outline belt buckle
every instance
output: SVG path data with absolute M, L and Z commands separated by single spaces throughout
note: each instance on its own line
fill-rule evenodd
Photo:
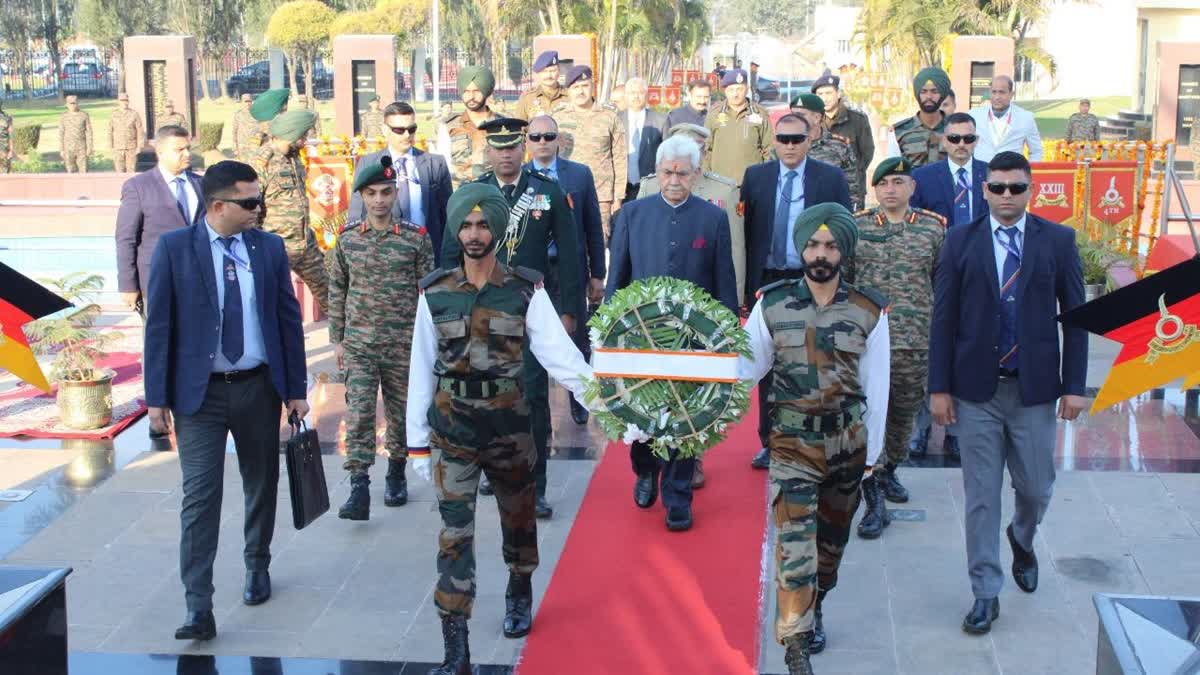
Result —
M 227 371 L 222 374 L 224 383 L 228 384 L 232 384 L 233 380 L 232 378 L 240 371 Z

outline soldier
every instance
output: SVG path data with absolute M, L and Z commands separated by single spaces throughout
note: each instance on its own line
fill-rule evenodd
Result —
M 456 187 L 479 178 L 490 170 L 486 155 L 486 135 L 479 126 L 498 117 L 488 106 L 486 102 L 494 90 L 495 82 L 494 74 L 484 66 L 470 66 L 460 70 L 457 83 L 460 96 L 465 108 L 464 113 L 450 117 L 444 128 L 443 137 L 439 139 L 439 148 L 449 148 L 451 176 Z
M 947 118 L 957 112 L 956 97 L 955 93 L 952 88 L 948 92 L 945 98 L 939 108 L 943 114 Z
M 380 100 L 378 95 L 372 95 L 369 99 L 369 110 L 360 113 L 360 132 L 362 136 L 368 139 L 380 139 L 385 138 L 384 129 L 384 117 L 380 107 Z
M 544 174 L 523 167 L 525 121 L 509 118 L 496 118 L 479 127 L 487 134 L 488 160 L 494 170 L 476 181 L 500 187 L 509 205 L 509 230 L 497 246 L 497 258 L 510 267 L 526 267 L 545 275 L 550 268 L 548 248 L 553 241 L 560 251 L 577 251 L 577 233 L 566 197 L 555 180 Z M 545 497 L 547 482 L 547 462 L 551 429 L 547 374 L 532 353 L 526 352 L 523 393 L 530 406 L 533 437 L 536 449 L 536 512 L 539 518 L 549 518 L 553 511 Z M 579 286 L 583 273 L 577 256 L 560 256 L 558 260 L 559 289 L 557 306 L 567 310 L 570 306 L 569 299 L 578 297 L 583 292 Z M 458 238 L 443 234 L 443 267 L 458 259 L 462 249 Z M 561 314 L 562 324 L 569 334 L 574 332 L 576 317 L 571 310 Z M 492 494 L 490 483 L 484 478 L 479 491 L 486 495 Z
M 704 169 L 732 179 L 740 185 L 747 167 L 768 160 L 773 143 L 773 131 L 767 112 L 757 104 L 747 100 L 746 73 L 739 69 L 730 69 L 721 80 L 726 100 L 709 109 L 705 124 L 711 133 L 704 162 Z
M 860 209 L 865 200 L 865 193 L 863 185 L 858 178 L 858 158 L 853 144 L 846 137 L 832 133 L 826 127 L 825 105 L 820 97 L 814 94 L 801 94 L 791 101 L 791 111 L 805 119 L 808 123 L 812 140 L 808 154 L 811 158 L 839 167 L 845 176 L 853 207 Z
M 251 115 L 258 123 L 258 141 L 251 139 L 246 142 L 255 146 L 247 163 L 252 163 L 253 157 L 269 137 L 269 123 L 278 115 L 287 111 L 290 92 L 287 88 L 279 88 L 264 92 L 255 98 L 249 110 Z
M 432 474 L 443 525 L 440 535 L 434 603 L 442 620 L 445 660 L 429 675 L 467 675 L 471 673 L 467 625 L 476 592 L 474 545 L 476 490 L 482 475 L 492 478 L 500 514 L 504 558 L 509 570 L 503 634 L 511 639 L 529 634 L 532 622 L 532 574 L 538 563 L 534 478 L 531 471 L 536 453 L 530 438 L 530 405 L 523 389 L 528 360 L 535 358 L 564 386 L 583 401 L 584 381 L 593 372 L 569 338 L 542 284 L 542 275 L 533 269 L 506 266 L 496 258 L 505 247 L 511 215 L 509 202 L 493 184 L 468 183 L 450 197 L 445 240 L 458 243 L 453 261 L 420 281 L 422 291 L 416 313 L 408 394 L 407 439 L 415 472 L 428 481 Z
M 536 59 L 532 69 L 539 82 L 539 87 L 526 92 L 519 97 L 514 114 L 515 118 L 525 120 L 541 115 L 556 117 L 559 112 L 566 110 L 569 106 L 564 88 L 559 85 L 559 57 L 557 51 L 549 50 L 541 53 Z
M 408 498 L 405 470 L 407 455 L 404 432 L 412 326 L 418 299 L 418 282 L 434 269 L 432 246 L 423 228 L 408 221 L 396 222 L 391 213 L 397 197 L 397 177 L 389 154 L 356 172 L 353 190 L 360 193 L 368 214 L 365 220 L 348 222 L 338 239 L 329 263 L 329 331 L 339 369 L 346 375 L 346 459 L 343 468 L 350 472 L 351 494 L 339 511 L 340 519 L 369 520 L 369 468 L 374 465 L 376 452 L 376 399 L 381 389 L 387 426 L 385 446 L 389 457 L 384 502 L 388 507 L 405 505 Z
M 909 494 L 897 478 L 897 466 L 908 458 L 909 439 L 915 415 L 924 401 L 928 370 L 928 343 L 933 301 L 933 275 L 945 233 L 945 220 L 934 212 L 909 207 L 909 201 L 915 187 L 910 163 L 905 158 L 887 158 L 880 163 L 873 174 L 872 183 L 879 206 L 854 213 L 860 239 L 855 256 L 847 263 L 846 278 L 851 283 L 869 286 L 885 294 L 889 300 L 890 344 L 891 352 L 890 391 L 883 453 L 879 458 L 872 476 L 862 482 L 862 492 L 867 510 L 858 527 L 859 536 L 866 539 L 877 539 L 891 520 L 884 499 L 900 503 L 908 502 Z
M 65 98 L 67 111 L 59 119 L 59 139 L 61 152 L 67 173 L 77 172 L 88 173 L 88 161 L 93 150 L 93 133 L 89 114 L 80 110 L 76 96 L 70 95 Z
M 305 182 L 305 171 L 298 154 L 313 123 L 316 113 L 306 110 L 296 110 L 278 116 L 270 122 L 270 137 L 255 156 L 251 164 L 259 175 L 266 213 L 261 229 L 280 235 L 284 240 L 291 269 L 303 280 L 318 303 L 323 314 L 328 314 L 328 280 L 323 256 L 317 247 L 314 234 L 309 226 L 309 208 Z
M 314 105 L 310 105 L 308 97 L 304 94 L 299 94 L 296 98 L 297 107 L 302 110 L 312 110 L 316 115 L 313 127 L 310 131 L 310 137 L 321 137 L 321 122 L 319 113 L 316 113 Z
M 949 77 L 941 68 L 927 67 L 919 72 L 913 81 L 914 92 L 920 109 L 914 116 L 896 123 L 889 137 L 889 157 L 902 156 L 908 160 L 914 168 L 942 160 L 946 157 L 941 145 L 941 136 L 944 131 L 945 116 L 939 108 L 951 89 Z
M 3 102 L 0 100 L 0 173 L 9 173 L 11 170 L 11 165 L 12 161 L 15 156 L 15 145 L 14 138 L 13 121 L 11 116 L 4 112 L 3 107 Z
M 620 206 L 625 196 L 628 170 L 626 131 L 615 112 L 595 108 L 592 71 L 587 65 L 572 67 L 565 80 L 571 108 L 554 116 L 564 137 L 560 153 L 562 157 L 587 165 L 594 177 L 600 209 L 602 226 L 606 243 L 610 235 L 610 223 L 612 215 Z
M 847 139 L 855 152 L 857 163 L 857 184 L 860 189 L 859 193 L 851 192 L 853 198 L 857 194 L 859 198 L 857 203 L 860 209 L 865 198 L 866 172 L 874 157 L 875 148 L 871 122 L 865 113 L 848 107 L 842 97 L 840 90 L 840 78 L 827 70 L 812 84 L 812 92 L 821 98 L 824 104 L 825 122 L 825 129 L 833 134 Z
M 118 108 L 111 117 L 108 131 L 109 135 L 109 143 L 113 153 L 114 171 L 122 173 L 135 171 L 137 154 L 145 142 L 145 129 L 140 115 L 129 107 L 129 96 L 122 92 L 118 97 Z
M 1099 118 L 1090 113 L 1090 100 L 1085 98 L 1079 102 L 1079 112 L 1071 115 L 1068 120 L 1065 140 L 1069 143 L 1084 141 L 1092 142 L 1099 141 Z
M 158 129 L 160 129 L 166 126 L 178 126 L 190 130 L 184 115 L 175 111 L 172 100 L 166 100 L 163 104 L 163 108 L 164 112 L 161 118 L 156 120 Z
M 253 99 L 250 94 L 242 94 L 240 99 L 242 106 L 234 115 L 232 121 L 232 140 L 236 156 L 239 160 L 244 162 L 251 158 L 261 145 L 262 139 L 259 128 L 259 123 L 254 117 L 251 111 Z
M 836 586 L 839 568 L 859 499 L 859 482 L 871 475 L 873 463 L 880 452 L 888 398 L 889 348 L 887 300 L 875 291 L 850 284 L 841 278 L 840 269 L 855 257 L 858 234 L 852 215 L 840 204 L 824 203 L 805 209 L 794 223 L 793 239 L 804 260 L 804 278 L 784 279 L 763 287 L 747 324 L 754 361 L 740 359 L 744 378 L 756 383 L 770 371 L 774 377 L 770 395 L 773 405 L 770 429 L 770 502 L 776 528 L 776 639 L 785 646 L 788 675 L 812 675 L 809 655 L 822 651 L 826 645 L 822 611 L 823 598 Z

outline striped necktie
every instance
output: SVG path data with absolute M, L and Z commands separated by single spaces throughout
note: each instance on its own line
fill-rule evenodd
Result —
M 967 180 L 966 172 L 965 168 L 961 167 L 957 171 L 957 176 L 954 202 L 953 225 L 960 225 L 969 223 L 971 220 L 970 186 Z
M 1001 277 L 1005 280 L 1000 287 L 1000 299 L 1002 324 L 998 352 L 1000 354 L 999 367 L 1010 371 L 1016 370 L 1018 363 L 1018 311 L 1017 288 L 1021 264 L 1022 244 L 1019 230 L 1015 227 L 998 227 L 995 235 L 1006 251 Z

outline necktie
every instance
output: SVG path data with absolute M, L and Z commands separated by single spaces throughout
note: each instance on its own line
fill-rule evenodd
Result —
M 515 193 L 516 185 L 510 184 L 502 187 L 502 191 L 506 199 L 511 202 Z
M 967 179 L 965 168 L 960 167 L 957 171 L 956 192 L 954 202 L 953 225 L 960 225 L 969 223 L 971 219 L 970 188 Z
M 175 195 L 177 206 L 185 223 L 190 225 L 189 212 L 187 197 L 184 187 L 184 177 L 177 177 L 173 181 L 175 185 Z
M 628 182 L 632 184 L 638 183 L 640 179 L 638 165 L 642 128 L 641 124 L 631 127 L 630 139 L 630 148 L 627 159 L 628 165 Z M 637 121 L 631 116 L 631 126 Z
M 221 347 L 222 353 L 231 364 L 235 364 L 243 355 L 244 347 L 242 299 L 235 261 L 232 257 L 234 244 L 237 240 L 232 237 L 221 237 L 220 241 L 227 253 L 223 258 L 224 296 L 224 305 L 222 315 Z
M 397 202 L 403 219 L 411 220 L 411 212 L 409 185 L 409 175 L 407 167 L 408 156 L 404 155 L 399 158 L 397 173 Z
M 776 269 L 787 269 L 787 238 L 792 228 L 789 218 L 794 182 L 797 172 L 790 169 L 785 175 L 785 180 L 778 201 L 773 227 L 771 255 L 771 268 Z
M 999 366 L 1007 370 L 1017 369 L 1018 338 L 1017 333 L 1018 303 L 1016 294 L 1021 263 L 1021 244 L 1017 227 L 1001 227 L 996 230 L 996 235 L 1001 244 L 1007 250 L 1001 275 L 1004 280 L 1000 288 L 1000 298 L 1002 325 L 998 351 L 1000 355 Z

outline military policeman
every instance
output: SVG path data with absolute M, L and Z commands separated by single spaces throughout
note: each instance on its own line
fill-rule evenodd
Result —
M 941 68 L 928 67 L 921 70 L 913 80 L 913 89 L 920 109 L 914 116 L 894 124 L 889 139 L 889 157 L 902 156 L 910 162 L 914 168 L 946 159 L 940 138 L 944 132 L 945 116 L 939 108 L 952 89 L 949 77 Z
M 511 237 L 511 206 L 494 184 L 476 182 L 461 187 L 449 198 L 445 239 L 456 241 L 462 257 L 422 279 L 413 337 L 407 412 L 407 439 L 416 474 L 433 479 L 443 526 L 440 534 L 434 602 L 442 621 L 446 657 L 430 675 L 467 675 L 471 672 L 467 625 L 476 592 L 474 544 L 476 493 L 481 474 L 491 477 L 500 514 L 504 558 L 509 570 L 503 634 L 513 639 L 530 633 L 532 621 L 532 574 L 538 563 L 533 466 L 536 453 L 530 434 L 530 404 L 524 391 L 527 359 L 534 358 L 579 399 L 583 400 L 583 379 L 593 373 L 563 327 L 537 271 L 503 264 L 496 257 Z
M 706 118 L 705 126 L 711 133 L 704 162 L 704 169 L 732 179 L 740 185 L 747 167 L 767 160 L 774 141 L 774 133 L 767 113 L 762 107 L 747 98 L 747 77 L 745 71 L 737 68 L 726 71 L 721 81 L 725 96 L 725 100 L 710 108 Z
M 871 477 L 863 481 L 862 491 L 867 510 L 858 527 L 859 537 L 876 539 L 891 521 L 883 498 L 900 503 L 908 502 L 909 494 L 897 478 L 897 466 L 908 457 L 908 440 L 916 413 L 924 401 L 928 369 L 928 342 L 933 300 L 933 275 L 946 230 L 945 220 L 934 212 L 909 207 L 909 200 L 915 188 L 911 164 L 905 158 L 895 157 L 881 161 L 873 174 L 872 182 L 879 207 L 856 212 L 855 219 L 860 234 L 856 254 L 847 266 L 847 281 L 882 291 L 890 301 L 889 311 L 891 359 L 891 384 L 883 452 Z
M 514 113 L 515 118 L 525 120 L 541 115 L 549 115 L 557 119 L 557 114 L 569 108 L 565 89 L 559 85 L 559 56 L 556 50 L 543 51 L 536 59 L 532 69 L 538 81 L 539 86 L 522 94 L 517 101 Z
M 479 126 L 497 117 L 486 103 L 495 89 L 495 76 L 488 68 L 481 66 L 469 66 L 459 71 L 457 83 L 460 96 L 465 108 L 463 113 L 451 116 L 439 131 L 442 137 L 439 141 L 439 148 L 450 148 L 450 170 L 454 185 L 458 186 L 477 179 L 490 170 L 486 155 L 486 135 Z
M 77 172 L 88 173 L 88 161 L 93 150 L 93 132 L 89 114 L 80 110 L 76 95 L 70 95 L 65 98 L 67 111 L 59 118 L 59 138 L 61 152 L 67 173 Z
M 261 145 L 262 139 L 258 122 L 251 113 L 253 99 L 250 94 L 241 94 L 241 108 L 235 112 L 232 122 L 232 139 L 235 153 L 241 162 L 249 159 Z
M 380 107 L 380 99 L 378 95 L 373 95 L 368 99 L 369 110 L 360 113 L 360 134 L 367 139 L 385 138 L 384 129 L 384 116 Z
M 836 166 L 841 169 L 846 179 L 852 203 L 855 207 L 861 207 L 865 200 L 864 188 L 858 177 L 858 158 L 853 144 L 845 137 L 835 134 L 828 130 L 823 100 L 815 94 L 801 94 L 791 101 L 791 112 L 802 117 L 808 122 L 810 135 L 813 139 L 807 157 L 815 159 Z
M 137 154 L 145 142 L 145 128 L 140 115 L 130 108 L 128 94 L 122 92 L 118 97 L 118 109 L 114 111 L 109 123 L 109 143 L 113 153 L 114 171 L 122 173 L 135 171 Z
M 825 106 L 825 128 L 833 134 L 848 139 L 855 152 L 857 160 L 857 179 L 865 198 L 866 171 L 874 157 L 875 148 L 871 122 L 865 113 L 848 107 L 843 99 L 840 89 L 840 78 L 827 69 L 813 84 L 811 91 L 822 99 Z
M 1094 142 L 1100 140 L 1099 131 L 1099 118 L 1090 113 L 1090 100 L 1085 98 L 1079 102 L 1079 112 L 1072 114 L 1068 120 L 1065 140 L 1069 143 L 1088 141 Z
M 189 129 L 184 115 L 175 111 L 172 100 L 166 100 L 163 104 L 164 113 L 161 118 L 156 120 L 158 129 L 168 126 L 179 126 L 185 129 Z
M 825 649 L 822 601 L 836 585 L 839 567 L 859 499 L 859 485 L 880 452 L 888 398 L 889 352 L 887 301 L 879 292 L 845 282 L 839 270 L 855 256 L 858 234 L 852 214 L 839 204 L 825 203 L 806 208 L 796 220 L 792 238 L 804 261 L 804 278 L 780 280 L 757 291 L 759 299 L 746 324 L 754 360 L 740 359 L 744 378 L 756 383 L 771 371 L 770 502 L 776 528 L 776 637 L 785 647 L 789 675 L 812 675 L 809 655 Z
M 15 146 L 13 120 L 11 116 L 4 112 L 2 101 L 0 101 L 0 173 L 9 173 L 11 170 L 11 165 L 12 161 L 15 156 Z
M 564 193 L 553 178 L 523 166 L 525 121 L 511 118 L 498 118 L 485 123 L 480 127 L 487 135 L 487 157 L 494 171 L 483 175 L 477 182 L 499 187 L 509 206 L 509 216 L 503 239 L 497 243 L 497 256 L 501 262 L 514 267 L 527 267 L 545 275 L 550 268 L 548 249 L 551 242 L 555 242 L 559 251 L 577 251 L 577 229 Z M 533 354 L 527 352 L 524 375 L 525 395 L 530 404 L 533 437 L 536 450 L 536 509 L 539 517 L 548 518 L 553 514 L 545 495 L 547 483 L 547 463 L 551 425 L 547 374 Z M 572 306 L 569 299 L 580 297 L 583 273 L 578 256 L 559 256 L 558 261 L 559 286 L 556 306 L 566 309 Z M 459 258 L 462 248 L 458 238 L 443 235 L 443 266 Z M 562 324 L 569 334 L 574 332 L 576 316 L 567 310 L 561 316 Z M 486 479 L 480 489 L 483 494 L 491 494 L 490 484 Z
M 566 83 L 570 108 L 554 116 L 563 137 L 560 153 L 562 157 L 584 164 L 592 171 L 595 182 L 605 240 L 609 238 L 611 217 L 624 198 L 628 171 L 626 130 L 615 112 L 595 106 L 592 69 L 579 64 L 568 71 Z
M 261 228 L 283 237 L 291 268 L 304 282 L 319 304 L 322 313 L 328 314 L 328 280 L 323 256 L 317 247 L 314 234 L 309 226 L 309 207 L 305 184 L 305 172 L 299 154 L 316 114 L 307 110 L 295 110 L 279 115 L 270 122 L 270 137 L 256 154 L 251 164 L 259 175 L 266 212 Z

